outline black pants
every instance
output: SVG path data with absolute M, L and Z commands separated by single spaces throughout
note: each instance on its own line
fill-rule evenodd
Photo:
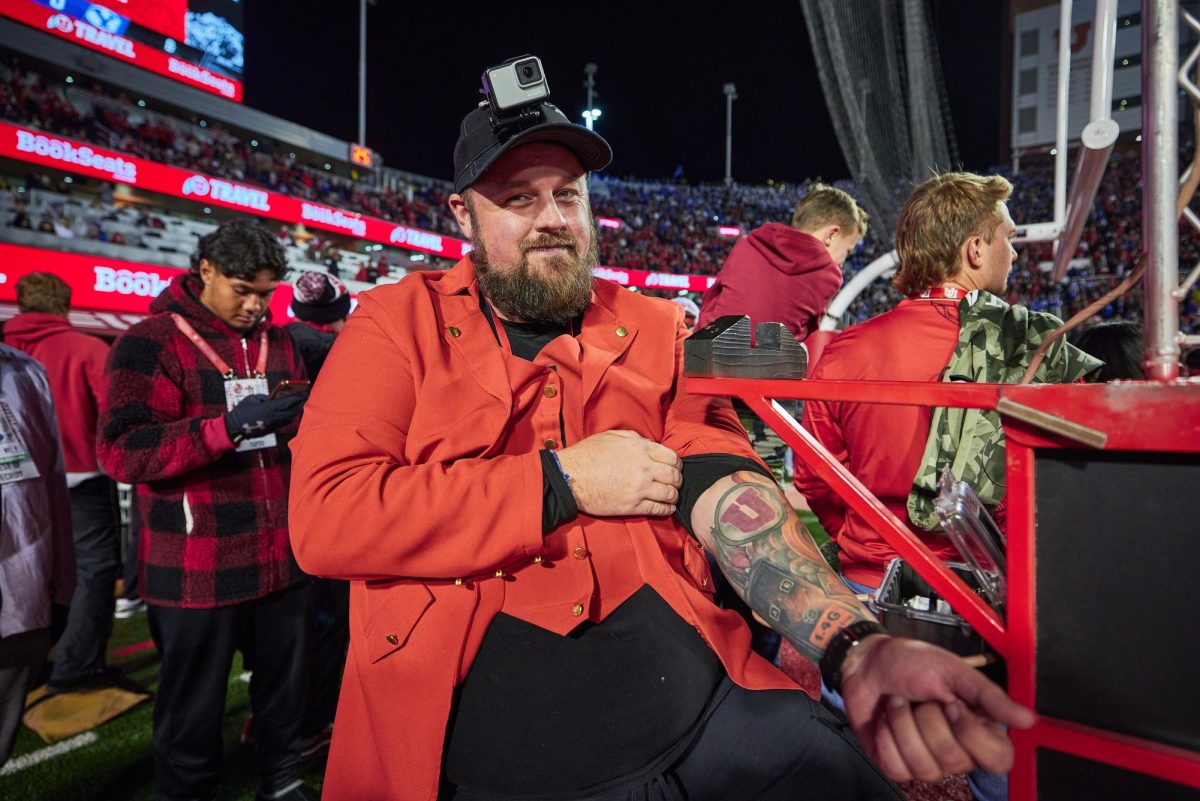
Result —
M 306 738 L 318 735 L 333 722 L 338 702 L 342 677 L 344 672 L 349 641 L 349 582 L 337 580 L 313 578 L 311 625 L 309 636 L 309 675 L 307 701 L 301 735 Z
M 690 746 L 666 770 L 613 791 L 562 798 L 555 801 L 903 801 L 904 797 L 868 758 L 854 734 L 821 705 L 799 691 L 748 691 L 725 678 L 717 689 L 708 716 Z M 445 801 L 516 801 L 512 798 L 475 791 L 444 790 L 440 797 Z M 535 792 L 521 796 L 523 800 L 539 798 Z
M 50 628 L 42 628 L 0 638 L 0 766 L 4 765 L 12 751 L 25 705 L 26 694 L 29 692 L 51 646 Z
M 56 645 L 54 664 L 49 683 L 64 688 L 105 670 L 105 651 L 113 623 L 115 581 L 120 567 L 120 547 L 115 485 L 107 476 L 98 476 L 85 481 L 69 491 L 76 565 L 76 587 L 70 603 L 66 628 Z
M 155 777 L 159 799 L 209 799 L 215 796 L 222 755 L 222 726 L 227 688 L 234 651 L 239 650 L 253 655 L 253 672 L 249 688 L 261 791 L 269 795 L 293 781 L 300 758 L 298 743 L 304 700 L 307 662 L 306 651 L 310 587 L 308 582 L 257 600 L 215 609 L 182 609 L 148 605 L 150 631 L 163 660 L 154 711 L 154 743 Z

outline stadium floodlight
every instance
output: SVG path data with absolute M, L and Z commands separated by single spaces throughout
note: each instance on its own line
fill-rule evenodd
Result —
M 737 99 L 736 88 L 734 83 L 725 83 L 723 86 L 723 92 L 726 97 L 726 147 L 725 176 L 724 181 L 727 186 L 732 184 L 731 164 L 732 158 L 732 111 L 733 101 Z
M 585 121 L 585 125 L 588 130 L 594 130 L 594 126 L 595 120 L 601 116 L 601 110 L 595 107 L 595 76 L 598 70 L 598 66 L 594 63 L 590 62 L 584 65 L 585 80 L 583 84 L 587 91 L 587 106 L 582 115 Z

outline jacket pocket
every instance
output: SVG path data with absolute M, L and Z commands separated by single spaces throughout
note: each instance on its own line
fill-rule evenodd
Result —
M 423 583 L 408 583 L 382 588 L 366 587 L 368 619 L 365 629 L 367 653 L 370 662 L 374 663 L 404 647 L 416 625 L 434 601 L 434 596 Z
M 710 567 L 706 553 L 692 537 L 687 536 L 684 542 L 682 559 L 685 570 L 699 589 L 708 596 L 713 596 L 715 592 Z

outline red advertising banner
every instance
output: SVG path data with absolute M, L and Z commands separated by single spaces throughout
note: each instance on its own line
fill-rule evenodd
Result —
M 21 126 L 0 122 L 0 156 L 100 179 L 133 185 L 149 191 L 248 213 L 257 216 L 334 232 L 369 241 L 434 255 L 456 261 L 471 250 L 471 244 L 463 240 L 312 202 L 111 151 Z M 714 282 L 715 277 L 643 271 L 614 267 L 598 267 L 593 271 L 597 276 L 625 286 L 703 292 Z
M 104 0 L 100 4 L 144 27 L 182 41 L 186 40 L 186 22 L 187 0 Z
M 123 36 L 105 31 L 83 21 L 33 3 L 5 0 L 0 8 L 1 14 L 52 35 L 189 85 L 236 102 L 242 102 L 242 82 L 220 74 Z M 157 5 L 157 0 L 144 0 L 141 5 L 148 7 Z M 121 10 L 120 4 L 115 4 L 117 12 Z M 170 5 L 174 6 L 178 0 L 171 0 Z
M 58 252 L 44 249 L 5 244 L 0 244 L 0 302 L 16 302 L 16 283 L 25 275 L 35 272 L 51 272 L 66 281 L 72 288 L 71 305 L 73 309 L 120 313 L 149 314 L 150 303 L 169 283 L 173 277 L 187 272 L 177 268 L 112 259 L 84 254 Z M 292 284 L 280 283 L 274 293 L 270 305 L 273 321 L 283 325 L 290 320 L 289 309 L 293 293 Z
M 470 244 L 464 241 L 273 192 L 130 156 L 19 126 L 0 122 L 0 157 L 7 157 L 105 180 L 128 184 L 150 191 L 290 223 L 335 232 L 362 239 L 457 260 L 470 250 Z

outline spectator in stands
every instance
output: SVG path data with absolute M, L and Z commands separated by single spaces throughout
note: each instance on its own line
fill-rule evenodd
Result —
M 519 126 L 492 128 L 490 108 L 476 108 L 464 119 L 455 153 L 456 190 L 448 205 L 475 248 L 450 271 L 428 271 L 362 295 L 313 393 L 298 437 L 290 519 L 298 558 L 313 573 L 352 579 L 356 618 L 324 790 L 331 798 L 489 798 L 766 797 L 900 798 L 824 711 L 767 662 L 749 654 L 746 629 L 709 599 L 708 567 L 689 530 L 710 548 L 753 605 L 831 673 L 844 670 L 854 726 L 894 774 L 908 775 L 903 758 L 875 750 L 877 714 L 890 719 L 904 755 L 929 722 L 947 737 L 936 750 L 942 769 L 966 768 L 974 757 L 994 767 L 1010 763 L 1012 747 L 971 711 L 1028 726 L 1032 717 L 951 654 L 913 641 L 887 637 L 824 562 L 781 492 L 754 457 L 727 401 L 682 392 L 682 316 L 666 304 L 591 277 L 598 258 L 586 171 L 603 168 L 612 156 L 607 143 L 548 104 L 538 104 Z
M 76 589 L 63 635 L 57 645 L 48 690 L 53 693 L 110 685 L 120 676 L 119 671 L 106 669 L 105 653 L 112 626 L 115 585 L 120 563 L 120 535 L 115 483 L 98 467 L 96 456 L 98 408 L 104 393 L 104 368 L 109 349 L 104 340 L 75 331 L 68 319 L 72 289 L 65 281 L 52 273 L 33 273 L 20 278 L 16 287 L 19 314 L 4 325 L 5 342 L 39 360 L 46 370 L 58 414 L 65 457 L 76 568 Z
M 376 266 L 378 277 L 387 277 L 389 274 L 389 264 L 386 255 L 381 253 Z
M 0 767 L 11 754 L 27 696 L 53 642 L 54 620 L 63 618 L 75 584 L 71 521 L 64 466 L 50 386 L 44 368 L 29 355 L 0 344 L 0 426 L 3 430 L 6 462 L 0 470 L 3 503 L 0 507 L 0 524 L 4 533 L 4 546 L 0 553 L 0 585 L 4 593 L 0 610 Z
M 215 793 L 221 758 L 221 728 L 228 677 L 234 651 L 241 648 L 253 672 L 250 690 L 262 799 L 316 799 L 296 777 L 306 664 L 310 580 L 297 568 L 287 541 L 286 503 L 291 456 L 282 440 L 299 415 L 306 395 L 267 396 L 280 381 L 305 379 L 304 365 L 284 330 L 271 324 L 267 303 L 288 265 L 280 240 L 249 219 L 237 219 L 200 238 L 190 272 L 177 278 L 151 303 L 152 315 L 118 338 L 110 356 L 108 394 L 101 406 L 99 461 L 109 474 L 137 486 L 141 531 L 139 584 L 162 665 L 154 712 L 155 776 L 159 798 L 210 798 Z
M 41 233 L 47 233 L 54 234 L 55 232 L 54 223 L 52 219 L 48 217 L 42 217 L 39 222 L 37 230 Z
M 1062 323 L 1054 316 L 1008 305 L 1002 298 L 1017 254 L 1011 243 L 1016 230 L 1007 207 L 1012 185 L 1001 177 L 948 172 L 919 185 L 900 211 L 895 238 L 900 264 L 893 283 L 907 298 L 891 311 L 841 332 L 825 349 L 813 373 L 812 379 L 924 381 L 957 380 L 994 383 L 1016 383 L 1042 339 Z M 802 424 L 837 458 L 938 557 L 950 561 L 961 558 L 939 529 L 931 507 L 937 475 L 955 456 L 959 443 L 972 442 L 975 456 L 956 477 L 966 480 L 1002 521 L 1003 481 L 993 483 L 988 476 L 1004 476 L 1003 437 L 997 413 L 871 403 L 810 400 L 805 405 Z M 794 482 L 840 549 L 841 572 L 854 592 L 872 593 L 881 583 L 886 566 L 898 554 L 855 509 L 844 502 L 810 465 L 797 462 Z M 1039 382 L 1072 383 L 1100 363 L 1059 339 L 1034 377 Z M 990 801 L 1007 797 L 1007 777 L 978 770 L 968 777 L 977 798 Z
M 704 293 L 699 325 L 703 326 L 724 315 L 750 315 L 752 326 L 762 322 L 783 322 L 799 342 L 817 329 L 821 316 L 842 282 L 841 266 L 866 233 L 868 216 L 845 191 L 817 184 L 796 203 L 790 225 L 770 222 L 756 229 L 735 245 L 713 284 Z
M 1086 329 L 1077 336 L 1074 344 L 1083 351 L 1100 360 L 1104 365 L 1088 375 L 1087 380 L 1093 383 L 1104 383 L 1115 380 L 1141 380 L 1145 378 L 1141 365 L 1145 342 L 1142 326 L 1132 322 L 1120 320 L 1103 322 Z
M 376 283 L 380 275 L 376 266 L 369 262 L 365 262 L 359 269 L 355 277 L 356 281 L 371 283 Z

